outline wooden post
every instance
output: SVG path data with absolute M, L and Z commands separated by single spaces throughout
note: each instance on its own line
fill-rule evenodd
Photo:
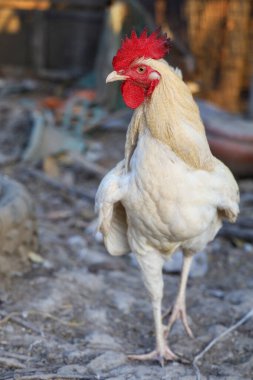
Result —
M 166 19 L 167 1 L 165 0 L 156 0 L 155 3 L 155 21 L 157 25 L 162 26 L 166 23 Z
M 216 77 L 220 62 L 220 53 L 223 41 L 223 37 L 224 23 L 226 15 L 228 0 L 220 0 L 216 1 L 212 0 L 205 1 L 201 0 L 187 0 L 185 8 L 188 24 L 188 33 L 190 46 L 193 53 L 196 58 L 197 66 L 196 78 L 199 82 L 201 86 L 201 91 L 203 95 L 209 97 L 210 92 L 214 90 L 216 84 Z
M 45 59 L 45 20 L 44 12 L 40 11 L 34 11 L 33 16 L 33 35 L 31 36 L 32 54 L 31 61 L 32 59 L 32 65 L 34 69 L 38 72 L 44 68 L 46 64 Z
M 250 86 L 249 96 L 249 100 L 248 111 L 249 118 L 253 120 L 253 74 L 252 74 Z
M 251 0 L 230 0 L 228 4 L 226 31 L 223 45 L 220 78 L 221 78 L 218 90 L 219 97 L 218 101 L 221 106 L 231 111 L 238 111 L 240 107 L 239 108 L 240 93 L 242 86 L 243 73 L 245 66 L 248 38 L 248 32 L 250 17 Z

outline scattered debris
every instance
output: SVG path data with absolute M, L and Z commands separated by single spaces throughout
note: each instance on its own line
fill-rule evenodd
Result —
M 1 357 L 0 360 L 0 367 L 8 368 L 21 369 L 25 368 L 25 365 L 21 363 L 16 359 L 10 358 L 5 358 Z
M 26 149 L 23 153 L 23 160 L 32 162 L 36 163 L 42 159 L 51 155 L 62 152 L 69 151 L 74 151 L 81 152 L 84 148 L 84 142 L 80 138 L 76 138 L 70 134 L 60 129 L 55 128 L 53 121 L 52 115 L 48 113 L 44 115 L 38 111 L 34 112 L 32 117 L 34 122 L 29 144 Z
M 201 380 L 201 376 L 200 371 L 197 364 L 199 360 L 201 360 L 206 353 L 223 338 L 237 329 L 246 322 L 253 317 L 253 309 L 251 309 L 247 314 L 243 316 L 240 320 L 229 328 L 227 329 L 221 334 L 214 339 L 206 346 L 204 350 L 203 350 L 194 358 L 193 363 L 194 370 L 196 371 L 196 380 Z
M 50 186 L 57 190 L 68 194 L 75 197 L 77 196 L 88 199 L 88 200 L 93 201 L 95 197 L 95 194 L 88 193 L 83 190 L 76 187 L 70 187 L 63 184 L 49 177 L 45 174 L 42 172 L 35 169 L 30 168 L 26 170 L 31 176 L 35 177 Z
M 196 339 L 190 340 L 178 325 L 172 330 L 170 345 L 175 352 L 180 353 L 180 362 L 167 364 L 163 369 L 154 364 L 140 365 L 127 361 L 124 355 L 153 345 L 151 308 L 137 268 L 132 265 L 130 256 L 113 259 L 105 251 L 100 237 L 96 238 L 96 217 L 93 210 L 95 193 L 100 179 L 124 154 L 124 139 L 130 113 L 122 110 L 111 116 L 107 115 L 98 127 L 91 127 L 87 133 L 85 124 L 78 138 L 71 128 L 61 128 L 61 124 L 65 101 L 51 109 L 54 116 L 53 128 L 63 132 L 64 137 L 69 134 L 83 144 L 84 149 L 59 150 L 25 162 L 21 158 L 30 141 L 32 126 L 30 115 L 35 111 L 45 115 L 37 106 L 38 102 L 22 104 L 19 98 L 8 103 L 6 114 L 0 100 L 0 117 L 2 121 L 0 143 L 4 157 L 0 157 L 1 171 L 25 185 L 32 197 L 36 206 L 37 228 L 39 235 L 39 246 L 31 246 L 21 252 L 27 259 L 27 273 L 23 274 L 24 266 L 18 268 L 12 267 L 12 278 L 2 277 L 0 292 L 1 311 L 0 332 L 1 380 L 14 379 L 24 380 L 95 379 L 141 379 L 170 378 L 181 379 L 195 376 L 193 368 L 189 365 L 208 342 L 221 333 L 252 306 L 252 241 L 244 234 L 253 227 L 253 183 L 251 179 L 240 181 L 241 193 L 241 216 L 236 224 L 230 227 L 236 228 L 239 233 L 236 239 L 234 231 L 227 232 L 227 225 L 216 240 L 208 247 L 208 252 L 196 256 L 189 285 L 187 305 Z M 201 364 L 201 371 L 205 376 L 234 377 L 250 379 L 252 372 L 252 346 L 251 321 L 237 329 L 235 342 L 233 334 L 215 344 Z M 181 263 L 178 255 L 165 267 L 164 306 L 172 304 L 175 297 Z M 15 114 L 17 122 L 10 123 L 11 113 L 16 109 L 20 110 Z M 200 357 L 196 363 L 199 368 Z
M 32 262 L 36 264 L 40 264 L 44 262 L 44 260 L 41 255 L 38 254 L 34 252 L 30 251 L 29 253 L 28 251 L 28 257 L 31 261 Z

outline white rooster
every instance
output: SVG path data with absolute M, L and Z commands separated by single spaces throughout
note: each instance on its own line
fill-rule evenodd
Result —
M 122 94 L 126 104 L 135 110 L 127 132 L 125 154 L 125 158 L 105 176 L 99 187 L 96 198 L 96 208 L 99 214 L 98 229 L 102 232 L 107 250 L 111 255 L 122 255 L 131 251 L 135 254 L 143 275 L 145 285 L 151 297 L 155 325 L 156 349 L 148 354 L 130 356 L 140 360 L 158 359 L 162 364 L 164 360 L 173 360 L 177 358 L 166 343 L 168 333 L 176 319 L 181 318 L 187 332 L 193 336 L 187 320 L 185 297 L 187 280 L 193 255 L 204 248 L 208 242 L 214 238 L 224 219 L 234 222 L 238 214 L 239 193 L 237 183 L 228 168 L 211 154 L 198 108 L 188 88 L 178 73 L 162 59 L 169 49 L 168 38 L 157 31 L 148 36 L 145 30 L 138 38 L 134 31 L 123 43 L 113 60 L 114 71 L 108 75 L 106 82 L 122 80 Z M 164 262 L 179 248 L 183 249 L 184 259 L 179 290 L 170 318 L 168 326 L 163 326 L 161 312 L 163 292 L 163 282 L 162 269 Z

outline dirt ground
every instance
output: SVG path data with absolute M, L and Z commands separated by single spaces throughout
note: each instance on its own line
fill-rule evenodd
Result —
M 253 247 L 250 241 L 240 238 L 219 236 L 208 248 L 207 272 L 203 275 L 190 277 L 188 286 L 187 301 L 190 323 L 196 338 L 191 339 L 187 336 L 180 323 L 176 324 L 170 336 L 170 348 L 183 358 L 181 362 L 167 363 L 163 369 L 156 363 L 138 363 L 128 360 L 126 354 L 146 352 L 154 347 L 153 323 L 151 307 L 138 269 L 130 256 L 118 258 L 110 257 L 102 244 L 94 238 L 94 215 L 92 198 L 95 194 L 100 178 L 77 164 L 61 161 L 59 165 L 61 174 L 57 180 L 89 194 L 90 200 L 75 192 L 58 189 L 30 171 L 28 166 L 20 162 L 10 165 L 2 165 L 2 172 L 25 184 L 35 201 L 38 221 L 39 243 L 38 257 L 33 262 L 29 271 L 24 273 L 18 272 L 2 278 L 0 288 L 0 380 L 49 380 L 54 379 L 103 380 L 196 380 L 196 372 L 191 364 L 194 358 L 214 338 L 218 336 L 245 315 L 253 308 Z M 253 379 L 253 317 L 211 348 L 198 363 L 202 379 L 246 380 Z M 89 148 L 86 154 L 87 158 L 97 156 L 97 162 L 108 169 L 123 156 L 125 131 L 115 130 L 98 130 L 88 135 Z M 242 217 L 253 218 L 253 180 L 241 180 L 242 202 Z M 170 305 L 175 297 L 179 281 L 179 273 L 164 274 L 165 284 L 164 307 Z M 8 141 L 13 150 L 17 149 L 17 139 Z M 35 170 L 40 172 L 41 166 L 36 166 Z

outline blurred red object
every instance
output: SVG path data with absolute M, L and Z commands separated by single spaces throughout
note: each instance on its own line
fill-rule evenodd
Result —
M 41 106 L 45 108 L 50 108 L 48 109 L 55 110 L 60 108 L 64 105 L 65 101 L 62 99 L 58 97 L 52 96 L 44 98 L 41 102 Z
M 41 104 L 42 107 L 48 108 L 52 110 L 56 110 L 61 108 L 65 105 L 68 100 L 73 98 L 73 97 L 86 100 L 90 102 L 94 101 L 96 97 L 96 91 L 94 90 L 77 90 L 72 93 L 67 100 L 56 96 L 49 96 L 42 99 Z
M 94 101 L 96 97 L 96 95 L 97 95 L 95 90 L 88 89 L 86 90 L 76 90 L 73 95 L 74 96 L 78 98 L 86 99 L 86 100 L 90 101 Z

